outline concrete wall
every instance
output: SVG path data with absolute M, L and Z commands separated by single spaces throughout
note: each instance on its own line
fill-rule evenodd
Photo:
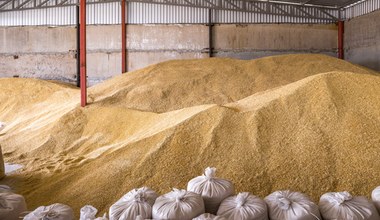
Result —
M 76 27 L 6 27 L 0 29 L 0 77 L 34 77 L 48 79 L 56 79 L 76 83 Z M 333 25 L 301 25 L 279 24 L 265 25 L 253 24 L 251 25 L 214 25 L 213 30 L 213 36 L 214 56 L 221 57 L 233 57 L 243 59 L 249 59 L 271 55 L 290 53 L 323 53 L 335 56 L 337 44 L 337 27 Z M 188 59 L 209 57 L 207 52 L 209 37 L 209 31 L 208 26 L 202 25 L 127 25 L 128 70 L 135 70 L 156 63 L 172 59 Z M 97 83 L 105 79 L 121 73 L 121 29 L 119 25 L 105 25 L 101 26 L 88 26 L 87 37 L 88 80 L 90 85 Z
M 202 52 L 203 48 L 208 48 L 208 27 L 203 25 L 128 25 L 127 30 L 128 66 L 128 70 L 135 70 L 151 64 L 173 59 L 191 59 L 208 57 L 207 53 Z
M 20 27 L 16 28 L 0 28 L 0 77 L 11 77 L 15 76 L 26 77 L 32 77 L 50 79 L 57 79 L 65 81 L 74 81 L 76 73 L 75 58 L 75 51 L 76 47 L 75 36 L 75 28 L 69 27 L 52 28 L 42 27 Z
M 380 71 L 380 12 L 379 10 L 369 14 L 355 18 L 346 22 L 345 23 L 344 43 L 345 51 L 345 58 L 350 61 L 376 70 Z
M 214 46 L 217 53 L 216 56 L 220 56 L 233 57 L 241 59 L 250 59 L 273 55 L 292 53 L 324 53 L 332 56 L 336 56 L 337 40 L 337 29 L 336 25 L 313 25 L 279 24 L 263 24 L 261 25 L 218 25 L 214 27 L 215 41 Z

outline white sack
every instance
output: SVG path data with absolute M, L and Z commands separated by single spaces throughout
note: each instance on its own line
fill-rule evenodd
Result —
M 90 205 L 85 205 L 87 206 L 82 207 L 80 211 L 80 220 L 108 220 L 106 216 L 106 214 L 105 213 L 103 217 L 100 217 L 96 218 L 96 215 L 98 211 L 96 208 Z
M 379 186 L 373 190 L 372 193 L 371 198 L 372 196 L 372 200 L 379 213 L 380 213 L 380 186 Z
M 74 216 L 73 211 L 69 206 L 62 204 L 56 203 L 49 206 L 41 206 L 36 209 L 35 210 L 24 217 L 24 220 L 42 220 L 40 219 L 47 220 L 74 220 Z
M 110 207 L 109 214 L 110 220 L 134 220 L 140 215 L 144 218 L 149 219 L 152 215 L 152 207 L 158 195 L 152 190 L 146 187 L 141 188 L 132 190 L 125 195 L 113 205 Z
M 227 219 L 221 216 L 216 216 L 212 214 L 208 213 L 205 213 L 195 218 L 192 219 L 195 220 L 227 220 Z
M 234 187 L 232 182 L 216 177 L 215 172 L 216 174 L 216 168 L 212 167 L 207 167 L 203 176 L 199 176 L 194 178 L 188 182 L 187 189 L 188 190 L 202 195 L 205 205 L 205 211 L 209 213 L 216 214 L 218 210 L 220 203 L 226 198 L 234 194 Z
M 222 216 L 230 220 L 238 219 L 243 220 L 268 220 L 268 215 L 266 203 L 261 199 L 247 192 L 243 192 L 238 194 L 237 196 L 232 196 L 225 199 L 221 204 L 217 213 L 219 217 Z
M 174 190 L 157 198 L 157 199 L 153 207 L 153 219 L 161 219 L 182 220 L 190 220 L 196 217 L 205 212 L 204 206 L 204 202 L 201 195 L 186 190 L 172 189 Z
M 264 199 L 268 206 L 269 219 L 274 220 L 312 220 L 321 219 L 320 212 L 319 214 L 318 206 L 309 199 L 308 196 L 298 192 L 292 192 L 287 190 L 285 191 L 278 191 L 274 192 L 268 196 Z
M 4 193 L 0 193 L 0 219 L 13 220 L 19 220 L 20 214 L 26 211 L 27 209 L 25 201 L 23 196 L 20 195 L 7 192 L 2 192 Z
M 354 197 L 347 192 L 331 192 L 325 194 L 321 196 L 319 204 L 320 209 L 322 216 L 325 220 L 330 220 L 334 219 L 341 220 L 379 220 L 380 218 L 373 204 L 364 197 L 360 196 Z
M 87 205 L 83 207 L 80 210 L 80 220 L 94 220 L 96 217 L 96 215 L 98 211 L 96 208 L 90 205 Z

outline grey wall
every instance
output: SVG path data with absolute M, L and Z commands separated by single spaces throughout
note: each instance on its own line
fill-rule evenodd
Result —
M 218 25 L 214 27 L 215 41 L 214 46 L 217 53 L 216 56 L 231 57 L 242 59 L 250 59 L 273 55 L 292 53 L 322 53 L 333 56 L 336 56 L 337 46 L 337 28 L 335 24 L 331 25 L 318 25 L 280 24 L 257 24 L 255 25 Z
M 75 56 L 76 44 L 76 28 L 71 26 L 65 27 L 6 27 L 0 28 L 0 77 L 12 77 L 16 75 L 23 77 L 32 77 L 48 79 L 56 79 L 76 83 L 76 60 Z M 230 25 L 215 25 L 213 29 L 215 56 L 220 57 L 231 57 L 243 59 L 249 59 L 271 55 L 290 53 L 322 53 L 335 56 L 337 44 L 337 25 L 274 24 Z M 208 48 L 209 32 L 208 26 L 202 25 L 127 25 L 128 70 L 133 70 L 166 60 L 175 59 L 203 58 L 208 57 L 207 48 Z M 103 25 L 101 26 L 88 26 L 87 33 L 87 45 L 88 77 L 90 86 L 105 79 L 121 73 L 121 29 L 119 25 Z
M 345 56 L 346 60 L 380 71 L 380 12 L 379 10 L 369 14 L 355 18 L 346 22 L 345 23 L 344 44 L 345 52 Z
M 76 43 L 75 40 L 75 28 L 69 27 L 52 28 L 44 27 L 20 27 L 16 28 L 0 28 L 0 77 L 12 77 L 18 75 L 21 77 L 32 77 L 50 79 L 57 79 L 67 81 L 75 81 L 74 77 L 76 73 L 75 56 Z
M 128 70 L 135 70 L 151 64 L 173 59 L 182 59 L 201 58 L 208 57 L 207 53 L 202 52 L 204 48 L 208 48 L 208 27 L 203 25 L 129 25 L 127 29 L 128 67 Z

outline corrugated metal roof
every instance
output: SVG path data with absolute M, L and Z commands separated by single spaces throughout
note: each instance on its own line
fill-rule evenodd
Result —
M 306 5 L 311 5 L 327 7 L 342 8 L 362 1 L 364 0 L 272 0 L 269 2 L 277 2 L 288 3 Z
M 361 2 L 366 0 L 206 0 L 162 0 L 125 0 L 130 2 L 151 3 L 159 4 L 172 5 L 178 5 L 196 7 L 218 8 L 227 5 L 237 6 L 241 4 L 256 2 L 276 3 L 280 3 L 301 5 L 308 6 L 329 7 L 337 9 Z M 19 10 L 36 8 L 51 7 L 59 7 L 73 5 L 78 4 L 79 0 L 13 0 L 0 0 L 0 11 L 11 10 Z M 121 0 L 87 0 L 88 3 L 99 3 L 118 2 Z
M 268 0 L 151 0 L 126 0 L 129 6 L 128 17 L 128 22 L 133 23 L 155 24 L 158 23 L 204 23 L 208 21 L 208 9 L 213 12 L 213 23 L 333 23 L 339 20 L 349 19 L 358 16 L 380 9 L 380 0 Z M 29 25 L 71 25 L 75 23 L 75 7 L 80 0 L 0 0 L 0 26 Z M 120 22 L 120 0 L 86 0 L 88 3 L 88 23 L 93 24 L 115 24 Z

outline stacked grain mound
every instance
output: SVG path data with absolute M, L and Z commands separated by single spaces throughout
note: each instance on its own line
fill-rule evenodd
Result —
M 25 108 L 22 112 L 11 113 L 2 105 L 7 96 L 0 96 L 0 120 L 7 122 L 7 133 L 0 138 L 6 160 L 24 164 L 25 168 L 21 172 L 10 177 L 19 180 L 11 182 L 18 192 L 26 197 L 28 207 L 35 208 L 43 204 L 62 203 L 70 205 L 77 214 L 84 204 L 95 205 L 102 214 L 124 194 L 135 187 L 148 186 L 161 194 L 173 188 L 185 188 L 188 180 L 202 172 L 208 166 L 218 167 L 221 172 L 217 175 L 233 181 L 237 192 L 250 192 L 262 198 L 274 191 L 284 189 L 304 192 L 317 201 L 323 193 L 331 191 L 345 191 L 368 196 L 373 188 L 379 185 L 380 175 L 377 171 L 380 164 L 380 77 L 373 72 L 346 62 L 322 55 L 289 55 L 246 61 L 227 59 L 216 59 L 172 61 L 159 64 L 112 79 L 89 89 L 91 104 L 85 108 L 79 108 L 79 91 L 70 87 L 37 81 L 58 88 L 45 97 L 31 100 L 25 105 L 22 96 L 15 96 L 19 91 L 13 91 L 15 98 L 7 103 L 14 109 Z M 35 80 L 9 79 L 8 83 L 19 86 L 19 90 L 33 94 Z M 0 80 L 0 94 L 3 94 L 3 81 Z
M 90 89 L 91 97 L 94 97 L 96 102 L 133 109 L 152 112 L 166 112 L 204 104 L 224 104 L 240 100 L 255 93 L 291 83 L 316 74 L 334 71 L 345 71 L 359 73 L 369 73 L 369 71 L 338 59 L 321 55 L 287 55 L 268 57 L 251 61 L 237 60 L 227 58 L 192 60 L 175 60 L 153 65 L 147 68 L 114 78 Z

